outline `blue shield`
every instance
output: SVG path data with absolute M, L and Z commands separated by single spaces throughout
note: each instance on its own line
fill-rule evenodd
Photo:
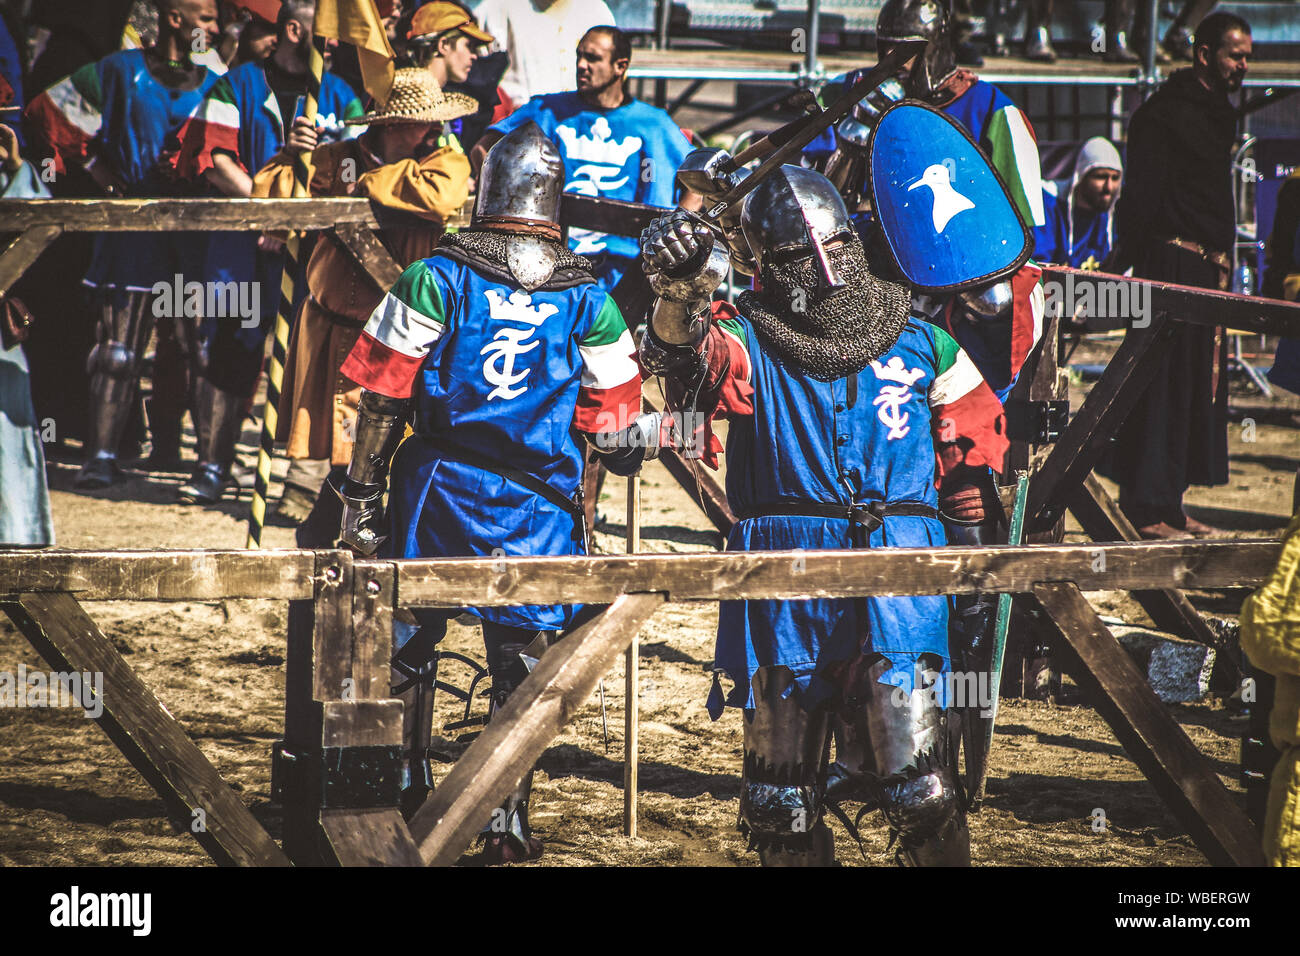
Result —
M 889 108 L 877 122 L 868 145 L 873 207 L 893 259 L 906 279 L 921 291 L 933 293 L 949 292 L 998 280 L 1016 271 L 1028 259 L 1033 247 L 1032 234 L 1020 218 L 1001 179 L 965 129 L 948 116 L 923 104 L 907 101 Z

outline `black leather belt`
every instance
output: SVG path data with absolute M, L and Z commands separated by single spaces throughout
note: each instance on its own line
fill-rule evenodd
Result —
M 908 516 L 938 518 L 939 514 L 936 508 L 919 502 L 888 502 L 877 501 L 849 504 L 787 499 L 760 503 L 741 509 L 736 513 L 739 519 L 744 519 L 771 516 L 800 516 L 847 520 L 857 529 L 861 529 L 864 538 L 882 526 L 884 518 L 892 516 Z M 865 546 L 865 541 L 860 546 Z

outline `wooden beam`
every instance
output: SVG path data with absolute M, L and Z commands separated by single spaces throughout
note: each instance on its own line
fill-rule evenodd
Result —
M 1067 496 L 1068 507 L 1085 533 L 1095 541 L 1140 541 L 1140 536 L 1098 479 L 1090 472 L 1081 487 L 1073 489 Z M 1181 591 L 1169 588 L 1150 590 L 1136 590 L 1131 592 L 1158 628 L 1211 647 L 1221 648 L 1224 642 L 1209 626 Z
M 535 763 L 552 740 L 590 696 L 602 676 L 664 600 L 664 594 L 621 594 L 607 610 L 551 647 L 464 754 L 409 823 L 426 865 L 453 864 L 471 843 L 497 807 Z
M 1213 865 L 1264 866 L 1265 862 L 1258 836 L 1246 815 L 1175 720 L 1073 583 L 1036 584 L 1032 594 L 1058 635 L 1078 657 L 1082 665 L 1072 675 L 1089 694 L 1090 700 L 1110 725 L 1122 745 Z
M 23 594 L 13 603 L 5 603 L 4 611 L 55 671 L 102 674 L 102 713 L 96 720 L 114 743 L 161 797 L 169 813 L 187 825 L 205 851 L 221 865 L 288 866 L 290 861 L 177 722 L 126 662 L 72 595 L 65 593 Z
M 331 197 L 307 199 L 243 199 L 221 198 L 177 199 L 72 199 L 0 200 L 0 220 L 7 229 L 24 229 L 39 225 L 57 225 L 67 232 L 104 231 L 187 231 L 310 230 L 329 229 L 341 223 L 357 223 L 379 227 L 370 202 L 365 199 Z
M 734 514 L 730 508 L 725 492 L 713 477 L 701 468 L 695 467 L 675 449 L 661 449 L 660 461 L 668 472 L 682 487 L 724 537 L 729 534 L 736 521 Z
M 401 274 L 402 268 L 394 259 L 377 235 L 368 226 L 356 224 L 340 224 L 334 228 L 334 233 L 343 247 L 366 273 L 380 291 L 385 293 L 394 285 Z
M 1281 549 L 1278 540 L 1255 539 L 1239 541 L 1173 541 L 1109 544 L 1004 546 L 853 550 L 620 555 L 568 557 L 413 559 L 397 561 L 398 601 L 403 606 L 452 607 L 540 604 L 562 593 L 568 600 L 589 604 L 606 604 L 625 593 L 656 591 L 668 594 L 672 601 L 760 599 L 798 600 L 811 598 L 1004 592 L 1021 593 L 1044 581 L 1076 581 L 1088 590 L 1253 586 L 1270 574 Z
M 1166 339 L 1173 327 L 1168 314 L 1158 313 L 1147 328 L 1129 331 L 1101 377 L 1038 471 L 1032 476 L 1028 503 L 1029 531 L 1044 530 L 1054 524 L 1065 511 L 1065 493 L 1081 484 L 1101 456 L 1105 443 L 1127 416 L 1151 381 L 1147 370 L 1159 357 L 1154 346 Z
M 4 296 L 40 256 L 63 232 L 63 227 L 57 224 L 29 227 L 14 239 L 0 256 L 0 299 Z M 0 212 L 0 221 L 8 229 L 8 224 Z
M 226 598 L 257 598 L 294 601 L 313 597 L 314 552 L 303 550 L 245 550 L 71 551 L 27 549 L 0 551 L 0 592 L 65 591 L 75 593 L 80 600 L 220 600 Z
M 1220 291 L 1163 281 L 1052 266 L 1044 269 L 1043 281 L 1060 283 L 1063 305 L 1068 308 L 1086 295 L 1097 305 L 1092 314 L 1083 316 L 1090 332 L 1129 328 L 1135 315 L 1133 305 L 1135 292 L 1151 315 L 1167 311 L 1177 321 L 1210 326 L 1226 326 L 1258 333 L 1300 337 L 1300 303 Z

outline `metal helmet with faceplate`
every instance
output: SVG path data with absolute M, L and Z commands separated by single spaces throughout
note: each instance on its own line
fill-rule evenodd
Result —
M 907 86 L 910 95 L 929 100 L 956 71 L 957 65 L 947 7 L 941 0 L 887 0 L 877 17 L 876 40 L 877 51 L 902 44 L 925 44 L 924 50 L 917 58 L 909 75 Z
M 820 276 L 827 287 L 834 288 L 842 284 L 826 253 L 826 246 L 831 240 L 853 238 L 854 231 L 846 206 L 834 185 L 822 174 L 798 166 L 784 165 L 770 175 L 746 197 L 741 216 L 741 228 L 759 267 L 771 256 L 789 259 L 811 256 L 816 260 Z
M 506 234 L 506 258 L 510 271 L 526 290 L 531 291 L 546 282 L 554 271 L 560 248 L 559 212 L 565 177 L 564 165 L 558 149 L 534 121 L 529 121 L 496 142 L 488 152 L 479 175 L 477 199 L 471 227 Z

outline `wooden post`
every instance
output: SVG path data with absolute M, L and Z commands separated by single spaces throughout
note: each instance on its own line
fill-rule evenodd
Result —
M 419 845 L 421 857 L 427 865 L 452 865 L 471 843 L 492 814 L 591 693 L 633 636 L 666 599 L 660 592 L 620 595 L 603 614 L 583 625 L 547 651 L 536 666 L 410 821 L 410 830 Z
M 24 273 L 63 232 L 62 225 L 40 225 L 29 227 L 14 239 L 0 255 L 0 299 L 21 278 Z
M 395 806 L 376 805 L 358 795 L 330 805 L 323 797 L 326 760 L 346 763 L 358 791 L 364 788 L 363 776 L 386 772 L 385 752 L 401 746 L 402 703 L 388 697 L 387 662 L 391 652 L 392 614 L 396 574 L 392 565 L 384 562 L 356 563 L 348 551 L 317 551 L 316 601 L 294 603 L 291 608 L 286 680 L 285 738 L 277 764 L 283 797 L 285 845 L 295 862 L 334 865 L 419 865 L 416 847 Z
M 1265 861 L 1257 834 L 1239 805 L 1159 699 L 1123 649 L 1090 606 L 1075 583 L 1036 584 L 1031 593 L 1060 638 L 1076 655 L 1083 666 L 1072 669 L 1074 677 L 1089 694 L 1090 701 L 1108 722 L 1119 741 L 1213 865 L 1264 866 Z
M 625 653 L 625 736 L 624 759 L 624 812 L 623 827 L 625 836 L 637 837 L 638 794 L 639 716 L 639 637 L 634 633 Z M 627 553 L 633 554 L 639 551 L 640 521 L 640 476 L 639 472 L 627 480 L 626 522 L 627 526 Z
M 4 611 L 55 671 L 101 674 L 98 724 L 162 799 L 169 813 L 183 823 L 215 861 L 223 865 L 288 866 L 288 858 L 185 732 L 183 728 L 151 692 L 71 594 L 57 592 L 20 594 L 14 603 L 5 603 Z

